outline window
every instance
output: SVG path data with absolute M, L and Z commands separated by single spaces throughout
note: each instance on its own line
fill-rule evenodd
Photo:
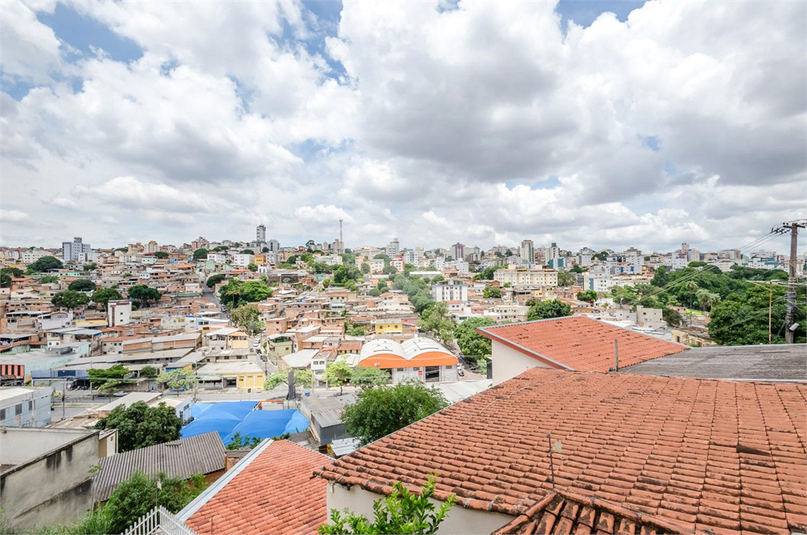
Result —
M 425 382 L 439 382 L 440 376 L 440 366 L 425 366 Z
M 6 409 L 0 409 L 0 421 L 1 421 L 6 419 Z
M 22 404 L 20 403 L 15 406 L 15 415 L 21 415 L 22 413 Z

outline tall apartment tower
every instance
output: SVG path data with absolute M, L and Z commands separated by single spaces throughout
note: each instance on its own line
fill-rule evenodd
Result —
M 532 240 L 523 240 L 521 243 L 520 254 L 520 258 L 531 264 L 535 262 L 535 254 L 534 245 Z
M 451 246 L 451 256 L 456 260 L 463 260 L 465 256 L 465 246 L 459 242 Z
M 62 242 L 62 253 L 64 262 L 78 260 L 82 253 L 91 253 L 91 248 L 90 244 L 82 243 L 82 237 L 74 237 L 73 242 Z
M 400 253 L 400 244 L 397 237 L 386 246 L 386 255 L 392 257 Z
M 256 231 L 256 241 L 261 244 L 266 242 L 266 229 L 265 225 L 261 224 L 257 226 Z

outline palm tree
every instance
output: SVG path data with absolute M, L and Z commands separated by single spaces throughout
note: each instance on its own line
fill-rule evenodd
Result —
M 696 298 L 702 310 L 711 310 L 715 304 L 716 304 L 721 300 L 721 296 L 719 294 L 711 292 L 705 289 L 699 289 L 696 294 Z

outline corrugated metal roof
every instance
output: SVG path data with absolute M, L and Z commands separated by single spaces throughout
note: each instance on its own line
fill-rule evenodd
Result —
M 140 471 L 150 476 L 161 472 L 165 473 L 168 477 L 187 478 L 195 474 L 207 474 L 225 469 L 225 449 L 218 432 L 212 432 L 118 454 L 100 460 L 101 468 L 93 483 L 96 499 L 105 502 L 120 483 L 130 478 L 134 473 Z

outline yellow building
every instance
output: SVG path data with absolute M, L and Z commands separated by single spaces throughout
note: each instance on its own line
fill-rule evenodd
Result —
M 257 254 L 253 256 L 255 257 L 253 262 L 258 266 L 265 265 L 266 263 L 266 255 L 264 254 Z
M 402 334 L 403 330 L 403 325 L 401 319 L 384 319 L 382 320 L 377 320 L 373 321 L 374 330 L 376 334 Z
M 197 369 L 197 375 L 202 384 L 212 385 L 224 387 L 235 386 L 241 389 L 246 389 L 263 388 L 264 383 L 266 378 L 264 370 L 260 365 L 248 361 L 241 360 L 237 361 L 223 362 L 218 362 L 207 364 Z

